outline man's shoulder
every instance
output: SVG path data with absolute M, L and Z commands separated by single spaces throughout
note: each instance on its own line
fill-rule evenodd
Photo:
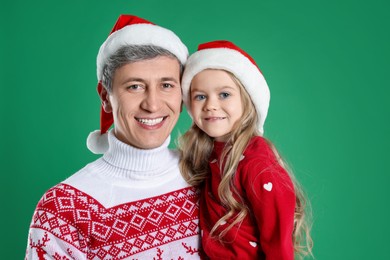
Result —
M 77 192 L 81 192 L 77 188 L 76 184 L 83 181 L 83 179 L 88 178 L 88 176 L 92 175 L 94 162 L 92 162 L 77 171 L 61 182 L 53 186 L 46 191 L 42 196 L 38 203 L 37 207 L 48 207 L 51 201 L 56 200 L 60 197 L 63 198 L 72 197 Z
M 79 188 L 85 183 L 89 181 L 90 183 L 94 177 L 96 172 L 97 172 L 99 167 L 97 165 L 101 164 L 102 160 L 102 158 L 101 158 L 89 163 L 61 182 L 61 183 L 70 185 L 71 186 Z
M 76 196 L 76 194 L 80 192 L 75 188 L 67 184 L 63 183 L 60 183 L 52 187 L 44 193 L 38 203 L 37 208 L 37 209 L 41 208 L 42 209 L 50 209 L 54 210 L 58 207 L 58 203 L 65 205 L 65 204 L 69 204 L 71 202 L 72 198 Z

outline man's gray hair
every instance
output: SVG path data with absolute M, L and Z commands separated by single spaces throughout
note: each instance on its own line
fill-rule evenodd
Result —
M 173 54 L 169 51 L 163 48 L 157 46 L 151 45 L 128 45 L 120 48 L 111 56 L 109 58 L 103 68 L 102 79 L 102 84 L 107 91 L 107 92 L 111 93 L 112 89 L 112 82 L 115 71 L 123 65 L 139 61 L 152 59 L 161 56 L 165 56 L 169 57 L 174 58 L 179 62 L 180 66 L 180 76 L 183 74 L 184 65 L 180 63 L 179 59 Z

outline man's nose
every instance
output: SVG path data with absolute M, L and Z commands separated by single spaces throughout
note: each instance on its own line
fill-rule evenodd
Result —
M 145 93 L 145 95 L 141 103 L 141 108 L 147 111 L 152 112 L 157 112 L 161 107 L 161 103 L 162 101 L 160 96 L 159 93 L 156 88 L 149 88 Z

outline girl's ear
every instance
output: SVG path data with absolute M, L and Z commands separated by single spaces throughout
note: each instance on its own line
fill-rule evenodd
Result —
M 112 107 L 109 98 L 109 94 L 105 88 L 102 88 L 102 89 L 99 94 L 101 100 L 102 106 L 104 110 L 107 113 L 111 113 L 112 111 Z

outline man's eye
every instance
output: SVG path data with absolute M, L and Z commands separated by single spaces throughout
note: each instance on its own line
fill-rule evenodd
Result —
M 173 86 L 173 85 L 168 83 L 164 83 L 163 86 L 163 88 L 172 88 Z
M 230 94 L 225 92 L 224 92 L 220 94 L 220 97 L 224 99 L 230 96 Z
M 135 85 L 131 85 L 127 87 L 127 89 L 132 90 L 137 90 L 142 88 L 142 86 L 137 84 L 133 84 Z

